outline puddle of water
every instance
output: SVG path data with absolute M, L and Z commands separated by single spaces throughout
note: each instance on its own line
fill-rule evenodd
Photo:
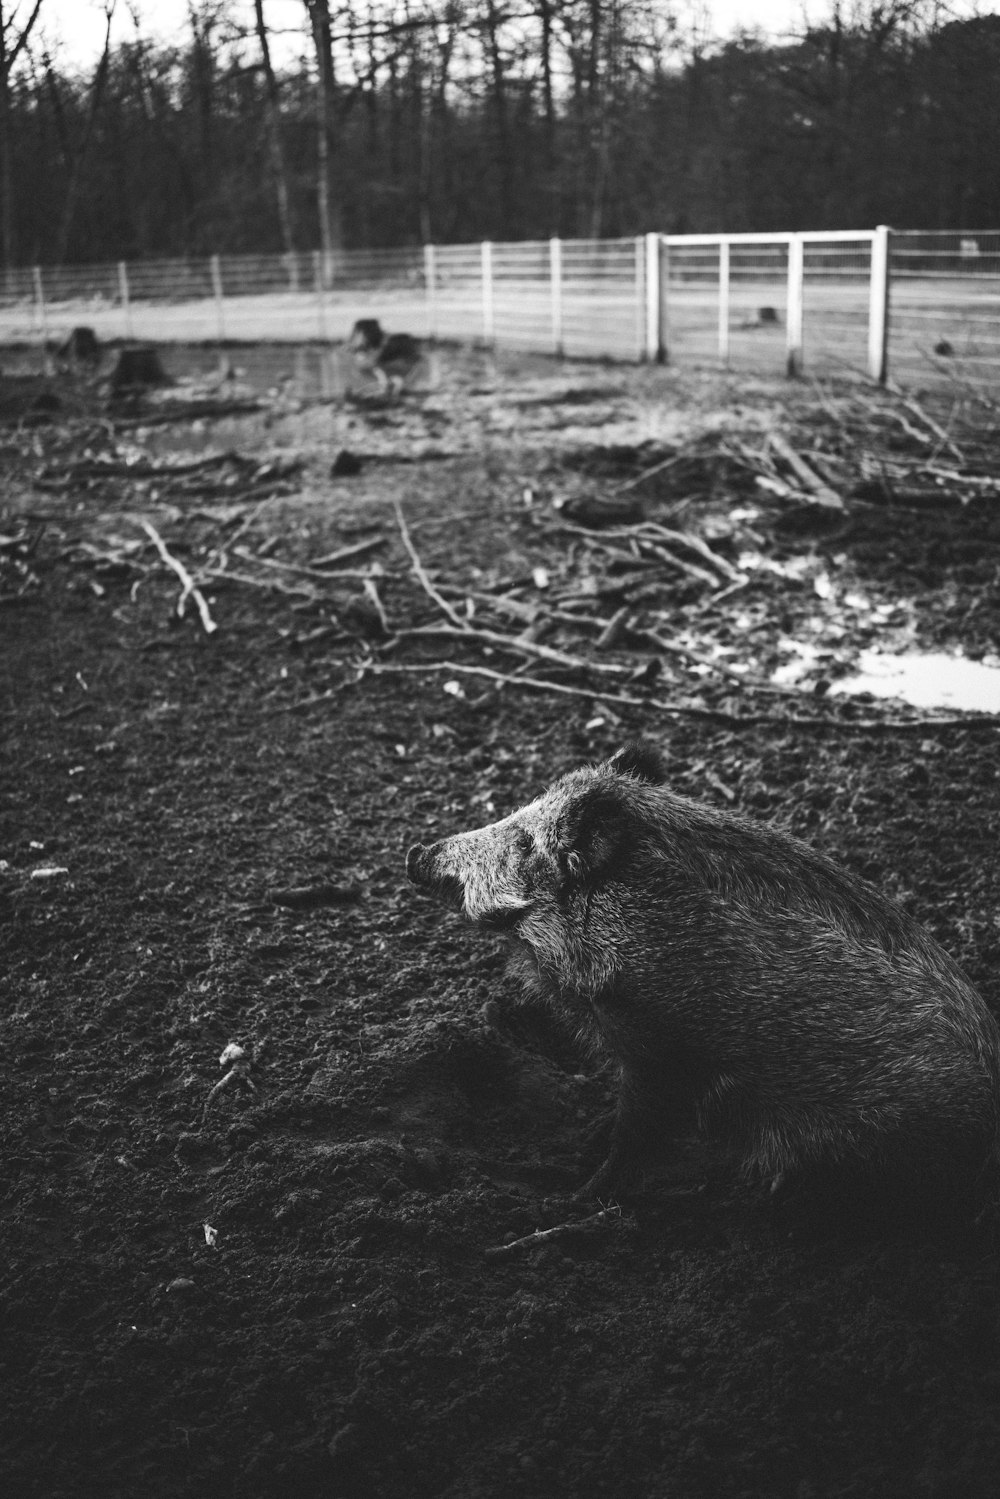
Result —
M 940 653 L 885 655 L 874 652 L 863 652 L 859 660 L 859 670 L 856 675 L 837 681 L 831 688 L 831 693 L 852 694 L 867 692 L 877 697 L 897 699 L 920 708 L 942 708 L 1000 714 L 1000 667 Z

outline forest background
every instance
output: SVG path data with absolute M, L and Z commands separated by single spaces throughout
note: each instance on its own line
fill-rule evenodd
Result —
M 0 0 L 0 246 L 6 266 L 493 240 L 618 237 L 654 229 L 674 233 L 863 228 L 885 221 L 897 228 L 981 229 L 1000 225 L 1000 15 L 959 13 L 926 0 L 833 0 L 792 38 L 750 32 L 714 40 L 696 3 L 635 0 L 367 0 L 362 5 L 303 0 L 296 38 L 275 31 L 267 0 L 189 0 L 183 33 L 164 40 L 127 0 L 109 0 L 99 9 L 106 43 L 92 67 L 75 66 L 46 42 L 46 0 Z M 120 5 L 134 22 L 125 40 L 112 28 Z

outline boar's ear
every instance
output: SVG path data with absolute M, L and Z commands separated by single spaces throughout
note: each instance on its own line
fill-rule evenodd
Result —
M 648 740 L 642 739 L 628 742 L 606 762 L 606 768 L 611 772 L 658 785 L 666 783 L 667 777 L 667 768 L 664 756 L 658 747 Z
M 557 826 L 557 851 L 560 868 L 567 881 L 572 883 L 606 875 L 629 840 L 634 816 L 628 799 L 610 778 L 596 778 L 579 793 L 563 811 Z

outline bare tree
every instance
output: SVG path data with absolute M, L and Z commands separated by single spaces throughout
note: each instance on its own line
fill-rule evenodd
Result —
M 101 56 L 95 72 L 86 122 L 76 150 L 71 156 L 70 173 L 56 240 L 55 256 L 57 263 L 62 263 L 66 257 L 73 220 L 81 184 L 81 174 L 90 145 L 107 78 L 110 55 L 111 31 L 117 0 L 105 0 L 105 36 Z
M 254 0 L 256 34 L 260 48 L 265 85 L 268 141 L 275 182 L 280 228 L 285 251 L 290 255 L 294 255 L 296 247 L 287 165 L 282 137 L 279 85 L 272 62 L 268 32 L 264 15 L 263 0 Z
M 343 205 L 337 179 L 336 84 L 333 53 L 332 22 L 329 0 L 305 0 L 316 55 L 318 72 L 317 115 L 317 204 L 322 257 L 328 275 L 334 251 L 343 247 Z
M 15 263 L 15 241 L 13 159 L 11 139 L 10 80 L 12 71 L 27 45 L 44 0 L 34 0 L 26 19 L 18 25 L 18 17 L 22 8 L 15 3 L 13 14 L 8 17 L 5 13 L 4 0 L 0 0 L 0 196 L 2 200 L 2 246 L 4 266 L 9 270 Z

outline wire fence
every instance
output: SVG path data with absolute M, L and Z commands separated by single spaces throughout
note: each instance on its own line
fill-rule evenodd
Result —
M 926 379 L 928 368 L 983 386 L 997 385 L 1000 374 L 1000 230 L 981 232 L 911 232 L 892 236 L 892 356 L 894 373 L 901 379 Z
M 1000 375 L 1000 232 L 891 232 L 883 228 L 859 232 L 684 236 L 651 234 L 619 240 L 553 240 L 345 252 L 182 259 L 63 268 L 23 267 L 0 276 L 0 343 L 55 350 L 75 326 L 90 325 L 102 341 L 334 343 L 346 338 L 356 317 L 376 316 L 392 331 L 569 356 L 716 365 L 761 373 L 850 373 L 925 381 L 957 377 L 992 386 Z

